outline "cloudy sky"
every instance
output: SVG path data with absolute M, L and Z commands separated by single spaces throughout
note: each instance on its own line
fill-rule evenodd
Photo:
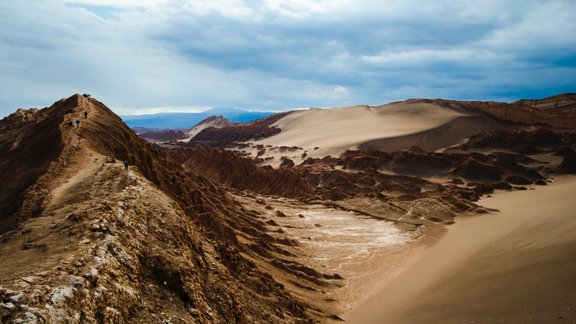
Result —
M 233 107 L 254 110 L 282 110 L 305 107 L 330 107 L 357 104 L 379 105 L 390 101 L 424 97 L 472 100 L 509 100 L 544 97 L 563 92 L 576 92 L 576 1 L 570 0 L 189 0 L 1 0 L 0 5 L 0 118 L 20 107 L 42 107 L 77 92 L 91 94 L 121 114 L 134 114 L 164 111 L 197 111 L 212 107 Z

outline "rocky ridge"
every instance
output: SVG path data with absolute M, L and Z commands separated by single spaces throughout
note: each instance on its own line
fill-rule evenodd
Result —
M 98 322 L 121 322 L 131 319 L 153 322 L 165 321 L 182 322 L 292 322 L 311 321 L 306 305 L 294 298 L 270 276 L 307 271 L 311 280 L 321 276 L 292 261 L 288 263 L 275 259 L 275 272 L 262 270 L 271 262 L 255 253 L 249 240 L 269 241 L 269 250 L 283 252 L 278 246 L 290 243 L 266 235 L 264 223 L 254 214 L 238 205 L 223 189 L 203 177 L 186 175 L 178 166 L 168 161 L 161 149 L 145 142 L 132 132 L 105 106 L 96 100 L 75 95 L 33 114 L 39 114 L 33 126 L 24 123 L 19 129 L 26 131 L 18 157 L 33 156 L 37 143 L 44 143 L 50 153 L 35 160 L 45 165 L 27 187 L 23 186 L 16 195 L 21 203 L 14 214 L 3 213 L 1 218 L 12 226 L 5 228 L 0 239 L 0 266 L 4 271 L 0 283 L 0 314 L 3 322 L 50 322 L 73 321 Z M 9 129 L 3 122 L 3 139 L 16 136 L 13 127 Z M 130 171 L 126 173 L 118 160 L 130 162 Z M 67 122 L 80 119 L 80 127 L 69 127 Z M 35 132 L 45 122 L 42 134 Z M 88 119 L 81 118 L 84 111 L 88 112 Z M 9 153 L 8 160 L 16 158 Z
M 526 126 L 531 125 L 549 127 L 559 130 L 573 130 L 576 126 L 576 117 L 573 113 L 576 106 L 576 94 L 572 93 L 567 93 L 542 99 L 529 100 L 525 99 L 510 103 L 496 102 L 470 101 L 461 101 L 438 99 L 414 99 L 408 101 L 434 103 L 453 108 L 460 109 L 468 109 L 479 110 L 501 120 Z

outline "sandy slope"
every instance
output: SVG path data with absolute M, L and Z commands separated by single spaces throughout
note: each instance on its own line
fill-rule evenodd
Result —
M 438 127 L 464 115 L 453 110 L 435 105 L 423 103 L 398 103 L 378 107 L 358 106 L 335 109 L 313 109 L 292 113 L 278 121 L 275 125 L 282 129 L 281 133 L 261 141 L 262 144 L 269 144 L 275 146 L 297 146 L 310 149 L 316 147 L 321 148 L 313 153 L 318 156 L 337 155 L 348 149 L 368 141 L 383 138 L 413 134 Z
M 556 321 L 572 322 L 576 321 L 576 277 L 573 272 L 576 267 L 576 221 L 574 217 L 576 202 L 573 198 L 573 190 L 576 186 L 576 177 L 558 179 L 554 184 L 534 191 L 498 193 L 495 197 L 482 199 L 481 205 L 500 209 L 502 213 L 460 220 L 439 244 L 430 250 L 418 263 L 360 307 L 352 315 L 352 322 L 399 323 L 463 323 L 468 322 L 485 323 L 498 321 L 509 323 L 540 323 Z

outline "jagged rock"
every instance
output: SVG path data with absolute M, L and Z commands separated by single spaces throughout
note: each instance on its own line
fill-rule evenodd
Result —
M 471 137 L 462 147 L 467 148 L 504 148 L 525 154 L 531 154 L 538 153 L 541 149 L 541 147 L 551 147 L 559 145 L 562 143 L 562 135 L 543 128 L 539 128 L 532 131 L 517 131 L 502 129 L 489 133 L 482 133 Z
M 195 135 L 187 144 L 188 146 L 195 147 L 201 146 L 221 147 L 225 147 L 234 142 L 245 142 L 251 140 L 257 140 L 272 136 L 280 132 L 279 128 L 271 125 L 277 121 L 290 113 L 291 112 L 283 112 L 248 123 L 222 127 L 221 128 L 211 127 L 205 128 Z
M 312 189 L 301 177 L 289 168 L 274 169 L 270 167 L 257 167 L 255 161 L 250 159 L 241 157 L 231 151 L 227 151 L 220 149 L 213 149 L 204 147 L 193 149 L 175 149 L 169 151 L 169 155 L 172 160 L 182 165 L 189 173 L 201 175 L 209 178 L 215 181 L 240 190 L 249 190 L 263 194 L 271 194 L 289 197 L 296 197 L 303 194 L 311 193 Z
M 480 162 L 473 158 L 470 158 L 465 161 L 457 166 L 452 172 L 454 174 L 464 178 L 470 181 L 476 181 L 480 180 L 485 181 L 499 181 L 502 177 L 501 172 L 497 167 L 484 163 Z
M 148 131 L 140 133 L 139 132 L 139 136 L 147 140 L 155 141 L 160 142 L 165 142 L 176 141 L 188 138 L 186 134 L 182 131 L 178 130 L 164 130 L 162 131 Z
M 280 165 L 281 168 L 290 168 L 294 167 L 295 164 L 294 161 L 286 157 L 282 157 L 281 160 L 282 161 Z

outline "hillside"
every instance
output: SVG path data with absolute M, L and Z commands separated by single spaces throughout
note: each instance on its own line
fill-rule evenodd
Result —
M 185 131 L 189 138 L 192 138 L 205 129 L 210 127 L 217 128 L 230 127 L 235 126 L 234 123 L 222 116 L 212 116 L 203 120 L 197 124 L 193 127 Z
M 21 169 L 15 168 L 8 174 L 3 167 L 2 181 L 9 184 L 11 178 L 28 180 L 27 185 L 13 185 L 11 191 L 3 191 L 1 216 L 3 227 L 0 242 L 0 295 L 2 322 L 37 321 L 61 322 L 73 320 L 115 322 L 131 319 L 147 322 L 178 321 L 253 322 L 308 321 L 304 304 L 296 300 L 266 272 L 262 272 L 257 264 L 261 259 L 247 256 L 254 254 L 249 248 L 250 237 L 267 240 L 259 221 L 238 206 L 226 192 L 206 179 L 184 174 L 178 166 L 167 161 L 161 150 L 139 139 L 122 121 L 100 102 L 75 95 L 42 110 L 15 113 L 2 121 L 2 166 L 23 164 Z M 249 230 L 241 244 L 236 235 L 244 230 Z M 131 161 L 129 171 L 123 171 L 123 160 Z M 68 121 L 80 120 L 79 126 L 68 127 Z M 7 145 L 14 138 L 21 138 L 14 146 Z M 276 270 L 276 276 L 291 270 Z M 276 248 L 272 239 L 268 249 Z M 85 111 L 88 119 L 81 117 Z

